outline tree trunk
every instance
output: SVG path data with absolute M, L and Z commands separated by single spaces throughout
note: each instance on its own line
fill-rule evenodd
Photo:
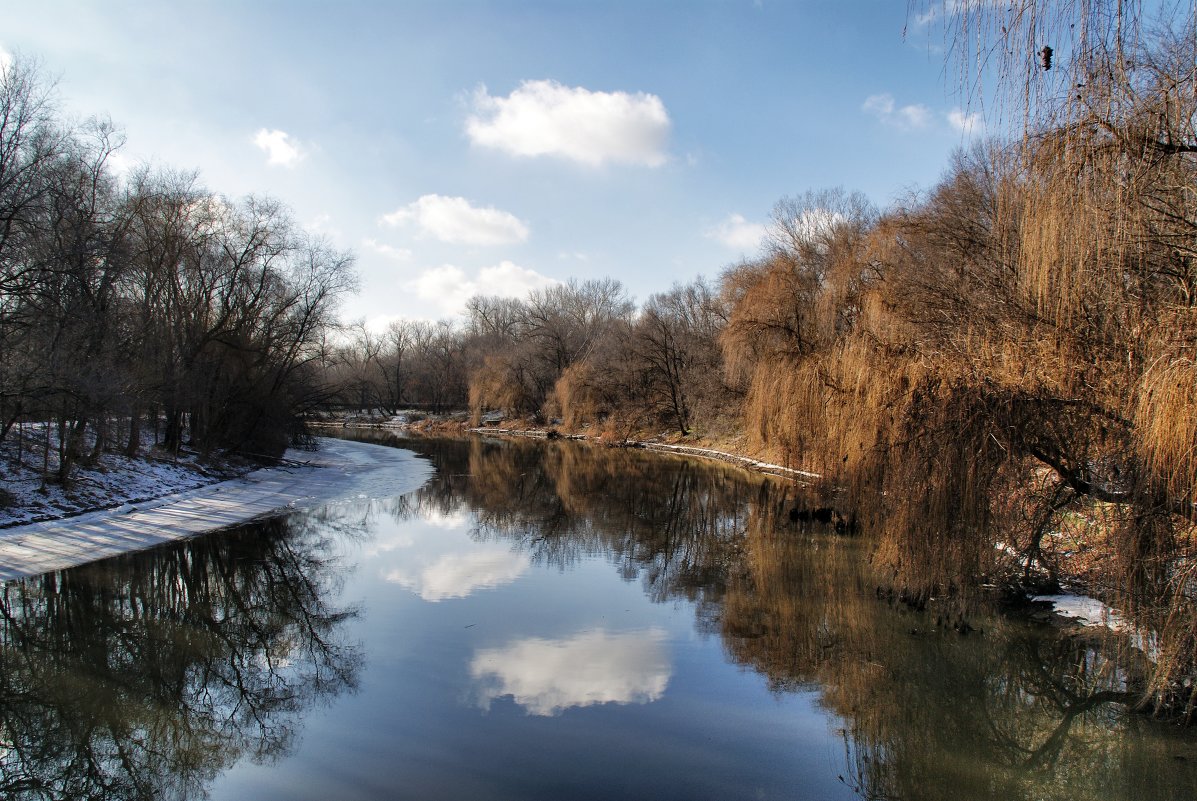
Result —
M 98 461 L 106 446 L 107 442 L 107 422 L 103 413 L 97 415 L 95 426 L 96 432 L 95 442 L 91 451 L 87 458 L 87 463 L 92 466 Z
M 67 425 L 67 421 L 64 417 L 60 426 L 60 460 L 58 474 L 58 483 L 64 487 L 69 487 L 72 469 L 82 453 L 82 443 L 87 424 L 86 416 L 79 416 L 72 426 Z
M 140 450 L 141 428 L 141 419 L 138 408 L 134 408 L 131 413 L 129 425 L 129 435 L 125 450 L 125 455 L 131 458 L 138 457 Z
M 168 407 L 165 416 L 165 430 L 163 438 L 163 445 L 169 451 L 176 454 L 181 444 L 182 432 L 182 414 L 178 410 Z

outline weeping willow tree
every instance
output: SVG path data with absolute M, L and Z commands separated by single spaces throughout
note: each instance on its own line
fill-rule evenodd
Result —
M 1197 16 L 1192 3 L 1166 4 L 1150 19 L 1140 4 L 1100 0 L 988 2 L 963 0 L 914 8 L 916 22 L 941 25 L 967 92 L 1012 134 L 959 154 L 941 184 L 877 219 L 842 193 L 811 195 L 778 206 L 772 248 L 764 259 L 729 271 L 723 283 L 734 307 L 722 338 L 729 372 L 745 386 L 748 430 L 760 450 L 793 465 L 820 470 L 841 485 L 877 542 L 876 561 L 887 577 L 916 601 L 1016 567 L 1027 579 L 1058 570 L 1063 550 L 1090 549 L 1089 578 L 1156 639 L 1156 674 L 1142 704 L 1193 718 L 1197 667 L 1197 296 L 1197 75 Z

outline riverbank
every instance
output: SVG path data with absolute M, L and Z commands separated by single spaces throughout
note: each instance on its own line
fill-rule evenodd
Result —
M 0 530 L 0 580 L 7 580 L 71 567 L 232 526 L 288 510 L 307 508 L 336 500 L 400 494 L 420 487 L 431 474 L 431 465 L 408 452 L 382 446 L 320 437 L 318 451 L 288 451 L 279 466 L 254 470 L 241 477 L 175 492 L 152 500 L 81 514 L 62 519 L 19 525 Z
M 205 457 L 189 449 L 169 452 L 154 443 L 152 431 L 145 433 L 138 455 L 130 456 L 120 452 L 105 452 L 74 465 L 67 486 L 55 479 L 59 468 L 57 429 L 43 424 L 26 424 L 10 433 L 0 445 L 0 529 L 32 523 L 59 520 L 101 509 L 148 502 L 154 499 L 243 476 L 261 465 L 240 457 L 218 454 Z
M 471 434 L 549 439 L 557 438 L 644 449 L 723 462 L 754 471 L 802 482 L 819 481 L 822 475 L 760 460 L 744 454 L 709 446 L 705 443 L 687 444 L 669 440 L 664 434 L 653 438 L 638 439 L 634 438 L 613 442 L 602 436 L 589 433 L 562 433 L 558 428 L 471 426 L 461 414 L 455 417 L 440 418 L 430 417 L 411 423 L 405 417 L 401 420 L 331 422 L 327 421 L 309 421 L 311 427 L 332 430 L 368 429 L 413 433 L 422 436 L 436 436 L 440 434 Z
M 353 429 L 386 430 L 430 437 L 467 435 L 545 439 L 565 439 L 641 449 L 722 462 L 753 471 L 790 480 L 804 486 L 815 486 L 822 478 L 819 474 L 770 463 L 741 453 L 701 444 L 684 444 L 677 442 L 677 435 L 663 434 L 653 438 L 613 441 L 603 436 L 585 432 L 564 432 L 554 427 L 537 427 L 525 420 L 516 420 L 512 426 L 470 426 L 460 414 L 453 417 L 430 417 L 416 421 L 390 419 L 322 424 L 331 429 Z M 1096 626 L 1122 633 L 1127 627 L 1124 614 L 1101 600 L 1088 581 L 1094 557 L 1083 548 L 1077 552 L 1056 554 L 1060 559 L 1057 591 L 1050 591 L 1051 581 L 1030 581 L 1020 556 L 1007 545 L 998 542 L 995 547 L 1007 557 L 1002 576 L 990 576 L 987 585 L 994 586 L 995 581 L 1014 597 L 1029 602 L 1036 618 L 1065 625 Z M 1142 644 L 1152 642 L 1152 636 L 1136 634 L 1136 646 L 1150 657 L 1155 649 Z

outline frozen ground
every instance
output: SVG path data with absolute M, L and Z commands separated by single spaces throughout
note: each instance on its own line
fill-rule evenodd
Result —
M 1132 646 L 1140 650 L 1149 659 L 1154 662 L 1159 660 L 1159 647 L 1158 636 L 1155 632 L 1137 627 L 1127 620 L 1120 612 L 1089 596 L 1065 593 L 1057 595 L 1042 595 L 1033 597 L 1031 601 L 1052 603 L 1055 613 L 1065 618 L 1077 621 L 1080 625 L 1105 627 L 1115 632 L 1127 634 Z
M 81 512 L 147 500 L 246 474 L 253 465 L 227 460 L 201 460 L 194 452 L 185 452 L 172 457 L 154 447 L 152 431 L 143 436 L 143 457 L 130 458 L 118 453 L 104 453 L 95 464 L 76 466 L 70 489 L 42 480 L 42 451 L 46 428 L 44 424 L 25 424 L 20 431 L 13 430 L 0 446 L 0 528 L 17 524 L 64 518 Z M 49 471 L 58 470 L 56 429 L 51 425 Z
M 240 523 L 291 508 L 302 508 L 343 499 L 391 496 L 419 488 L 431 474 L 431 466 L 409 452 L 382 446 L 320 437 L 318 452 L 288 451 L 286 458 L 299 464 L 257 470 L 239 478 L 190 489 L 185 486 L 165 497 L 54 521 L 40 522 L 0 529 L 0 581 L 66 568 Z
M 1051 603 L 1055 612 L 1065 618 L 1073 620 L 1085 626 L 1104 626 L 1116 631 L 1122 630 L 1125 624 L 1120 614 L 1100 601 L 1088 596 L 1064 593 L 1055 595 L 1040 595 L 1032 597 L 1031 601 Z

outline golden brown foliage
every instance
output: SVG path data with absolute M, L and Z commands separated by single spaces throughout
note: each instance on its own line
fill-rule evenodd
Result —
M 1180 685 L 1194 671 L 1193 532 L 1197 478 L 1197 322 L 1194 300 L 1197 217 L 1193 16 L 1191 9 L 1176 35 L 1138 43 L 1132 65 L 1129 42 L 1120 40 L 1104 78 L 1090 67 L 1086 108 L 1069 102 L 1045 125 L 1009 147 L 985 144 L 959 156 L 938 188 L 856 229 L 830 214 L 835 245 L 775 247 L 764 259 L 729 270 L 723 288 L 733 303 L 723 340 L 728 368 L 746 384 L 746 424 L 754 447 L 787 464 L 819 471 L 851 494 L 860 523 L 875 537 L 877 562 L 916 597 L 961 588 L 993 572 L 1005 557 L 994 543 L 1006 543 L 1021 554 L 1027 577 L 1042 568 L 1068 514 L 1094 521 L 1088 536 L 1110 555 L 1096 579 L 1165 644 L 1150 703 L 1191 709 L 1193 694 Z

